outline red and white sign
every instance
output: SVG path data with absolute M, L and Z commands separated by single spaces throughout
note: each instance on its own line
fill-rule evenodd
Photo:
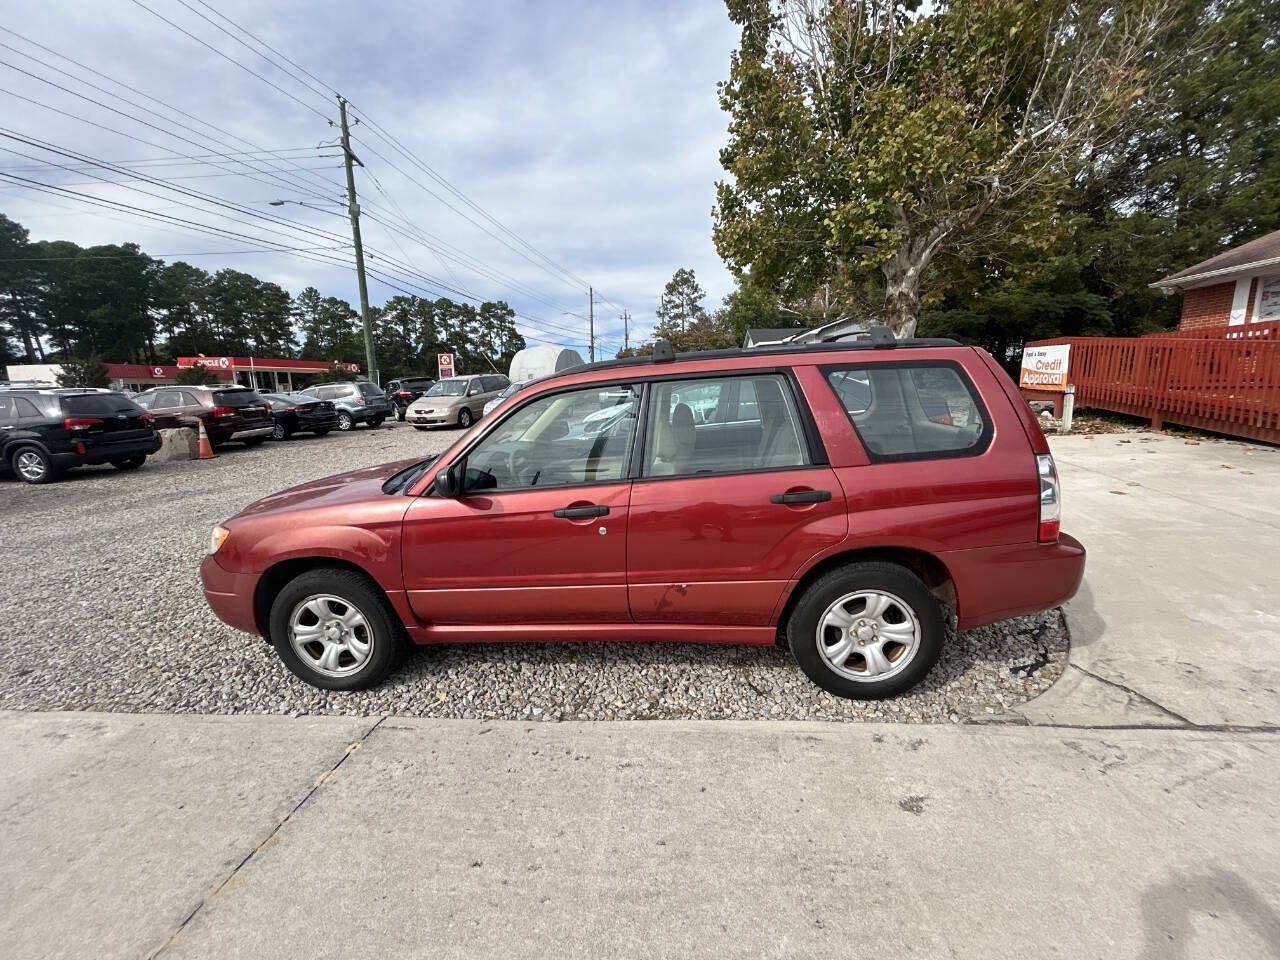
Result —
M 232 358 L 225 356 L 219 357 L 203 357 L 195 358 L 193 365 L 215 368 L 226 370 L 231 368 L 232 364 Z
M 1067 344 L 1030 347 L 1024 349 L 1020 373 L 1019 386 L 1024 389 L 1048 392 L 1064 392 L 1068 382 L 1069 352 L 1071 346 Z
M 439 379 L 451 378 L 455 375 L 454 366 L 454 355 L 451 353 L 439 353 L 437 356 L 439 375 Z
M 333 365 L 346 372 L 351 373 L 359 373 L 360 369 L 358 364 L 344 362 L 334 361 Z

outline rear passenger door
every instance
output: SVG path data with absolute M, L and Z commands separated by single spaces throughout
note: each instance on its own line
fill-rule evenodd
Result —
M 814 554 L 844 539 L 847 527 L 844 496 L 791 381 L 786 374 L 768 371 L 650 383 L 640 475 L 633 484 L 628 531 L 628 592 L 632 616 L 639 622 L 676 622 L 696 624 L 767 625 L 787 583 Z

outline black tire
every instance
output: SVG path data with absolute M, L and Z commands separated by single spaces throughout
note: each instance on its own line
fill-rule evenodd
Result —
M 793 656 L 810 679 L 826 691 L 845 698 L 869 700 L 895 696 L 915 686 L 930 672 L 941 652 L 945 629 L 941 608 L 927 586 L 911 571 L 896 564 L 875 561 L 849 564 L 822 576 L 803 591 L 786 624 L 786 636 Z M 891 666 L 884 679 L 854 678 L 838 672 L 819 650 L 818 623 L 843 595 L 872 590 L 893 598 L 878 624 L 892 626 L 909 623 L 912 614 L 919 629 L 914 647 L 885 640 L 880 647 Z M 871 670 L 868 658 L 853 652 L 845 662 L 847 672 L 864 674 Z M 855 623 L 860 622 L 857 598 L 843 605 Z M 895 649 L 908 660 L 900 665 L 892 656 Z M 838 628 L 828 627 L 827 637 L 839 637 Z
M 460 412 L 458 418 L 458 427 L 465 429 L 470 427 L 474 420 L 473 416 L 469 408 L 464 407 Z
M 56 479 L 60 471 L 45 451 L 39 447 L 32 445 L 24 445 L 12 450 L 9 455 L 9 466 L 16 477 L 23 482 L 35 485 L 49 483 Z M 20 459 L 24 465 L 20 468 Z
M 121 471 L 128 471 L 136 469 L 142 466 L 145 462 L 145 455 L 138 455 L 130 457 L 114 459 L 110 461 L 112 466 Z
M 396 422 L 403 422 L 405 419 L 407 408 L 406 406 L 395 405 L 395 415 Z
M 347 432 L 353 429 L 355 422 L 351 414 L 345 411 L 339 411 L 338 416 L 338 429 L 343 432 Z
M 385 419 L 384 417 L 380 416 L 371 419 L 368 423 L 368 427 L 371 429 L 375 429 L 381 426 Z
M 415 424 L 414 427 L 417 430 L 422 431 L 426 431 L 430 429 L 429 427 Z
M 281 441 L 289 439 L 293 432 L 289 426 L 284 422 L 280 420 L 276 420 L 273 425 L 272 439 Z
M 314 436 L 319 437 L 325 436 L 329 433 L 331 428 L 325 428 L 314 431 Z
M 265 436 L 259 436 L 257 437 L 247 438 L 242 441 L 246 447 L 257 447 L 262 445 L 266 441 L 267 437 Z
M 305 572 L 286 584 L 273 600 L 269 620 L 270 639 L 278 654 L 290 671 L 309 684 L 324 689 L 349 691 L 369 688 L 381 682 L 401 661 L 408 643 L 403 627 L 384 595 L 367 576 L 350 570 L 333 568 L 319 568 Z M 371 650 L 363 665 L 357 671 L 341 676 L 330 676 L 316 670 L 295 651 L 290 640 L 290 618 L 297 606 L 309 598 L 318 595 L 332 596 L 355 608 L 367 623 Z

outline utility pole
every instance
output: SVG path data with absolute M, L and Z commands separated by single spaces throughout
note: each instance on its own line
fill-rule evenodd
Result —
M 589 348 L 590 362 L 595 362 L 594 312 L 594 298 L 593 287 L 589 286 Z
M 353 237 L 367 367 L 367 376 L 375 383 L 379 382 L 374 342 L 371 326 L 364 258 L 359 222 L 360 209 L 357 201 L 353 167 L 353 163 L 364 166 L 351 149 L 347 110 L 347 102 L 340 94 L 337 98 L 340 112 L 341 136 L 348 196 L 348 207 Z
M 629 312 L 624 310 L 621 318 L 624 324 L 624 350 L 629 350 Z

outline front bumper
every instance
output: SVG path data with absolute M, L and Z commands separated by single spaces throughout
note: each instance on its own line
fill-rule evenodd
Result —
M 256 621 L 254 609 L 254 599 L 259 574 L 236 574 L 227 571 L 218 564 L 215 555 L 207 555 L 201 564 L 200 571 L 206 601 L 213 612 L 220 620 L 239 630 L 260 635 L 262 631 Z
M 420 426 L 439 426 L 456 424 L 459 410 L 437 410 L 428 412 L 411 410 L 406 413 L 406 422 Z

